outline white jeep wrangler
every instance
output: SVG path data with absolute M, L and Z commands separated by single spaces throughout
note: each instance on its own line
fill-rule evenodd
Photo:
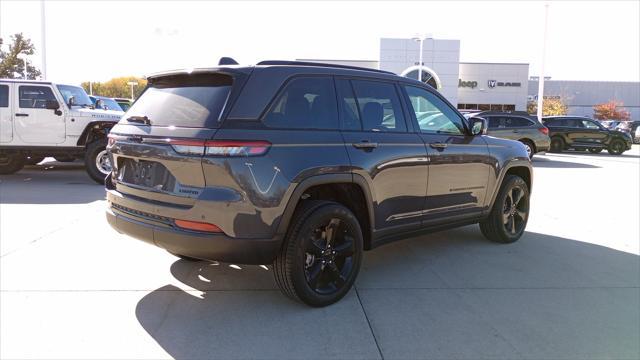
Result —
M 105 149 L 108 131 L 120 120 L 124 112 L 96 109 L 87 94 L 81 87 L 41 81 L 15 80 L 0 79 L 0 174 L 11 174 L 20 170 L 27 164 L 35 164 L 50 156 L 59 161 L 71 161 L 83 157 L 88 175 L 98 183 L 103 183 L 106 176 L 112 169 Z

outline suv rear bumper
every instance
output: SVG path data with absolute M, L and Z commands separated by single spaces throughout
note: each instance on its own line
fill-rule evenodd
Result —
M 163 227 L 147 223 L 134 217 L 125 215 L 110 206 L 105 213 L 110 225 L 117 231 L 161 248 L 173 253 L 200 259 L 242 264 L 272 264 L 280 248 L 281 241 L 277 238 L 271 239 L 245 239 L 233 238 L 223 234 L 212 234 L 179 230 L 179 229 Z

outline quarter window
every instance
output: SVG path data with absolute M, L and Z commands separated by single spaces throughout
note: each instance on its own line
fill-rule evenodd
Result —
M 27 108 L 46 109 L 46 102 L 49 100 L 56 100 L 51 88 L 42 86 L 19 86 L 19 104 L 20 108 Z
M 8 94 L 9 96 L 8 86 L 6 85 L 0 85 L 0 107 L 3 108 L 7 108 L 8 106 Z
M 585 128 L 592 129 L 599 129 L 599 126 L 593 122 L 588 120 L 582 120 L 582 123 Z
M 489 118 L 489 129 L 499 129 L 521 127 L 527 127 L 532 125 L 531 121 L 523 118 L 517 117 L 498 116 L 494 116 Z
M 363 130 L 368 131 L 391 132 L 406 132 L 407 130 L 405 121 L 402 113 L 401 104 L 394 84 L 381 82 L 354 80 L 352 83 L 356 97 Z
M 411 86 L 405 86 L 412 107 L 422 133 L 460 135 L 464 133 L 464 127 L 461 119 L 458 113 L 437 96 L 426 90 Z
M 269 127 L 278 128 L 305 129 L 339 129 L 338 118 L 334 87 L 332 79 L 327 77 L 309 77 L 307 78 L 296 78 L 290 81 L 289 83 L 274 103 L 264 119 L 264 124 Z

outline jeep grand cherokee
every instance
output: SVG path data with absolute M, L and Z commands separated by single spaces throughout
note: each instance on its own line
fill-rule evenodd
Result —
M 515 242 L 523 234 L 528 218 L 532 173 L 528 153 L 520 142 L 484 136 L 486 120 L 474 117 L 467 122 L 443 96 L 426 84 L 382 71 L 317 63 L 266 61 L 253 66 L 229 66 L 160 73 L 148 77 L 148 87 L 110 134 L 108 145 L 114 172 L 107 178 L 108 220 L 116 230 L 160 247 L 180 257 L 248 264 L 272 264 L 276 283 L 287 296 L 313 306 L 324 306 L 339 300 L 349 291 L 358 273 L 365 250 L 411 234 L 479 223 L 481 232 L 490 240 L 503 243 Z

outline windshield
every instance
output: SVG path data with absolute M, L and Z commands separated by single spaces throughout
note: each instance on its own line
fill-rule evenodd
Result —
M 123 110 L 119 104 L 113 99 L 105 97 L 99 97 L 96 99 L 102 100 L 103 107 L 104 106 L 106 106 L 107 110 L 123 111 Z
M 131 107 L 127 113 L 128 117 L 147 117 L 153 126 L 204 127 L 216 129 L 219 125 L 219 118 L 226 102 L 231 88 L 232 78 L 226 75 L 216 74 L 208 74 L 206 75 L 176 75 L 158 79 L 148 86 L 142 95 Z
M 91 100 L 83 88 L 77 86 L 63 85 L 57 85 L 58 89 L 62 95 L 66 104 L 68 104 L 70 96 L 74 96 L 75 101 L 75 105 L 82 106 L 84 105 L 89 106 L 94 106 Z

